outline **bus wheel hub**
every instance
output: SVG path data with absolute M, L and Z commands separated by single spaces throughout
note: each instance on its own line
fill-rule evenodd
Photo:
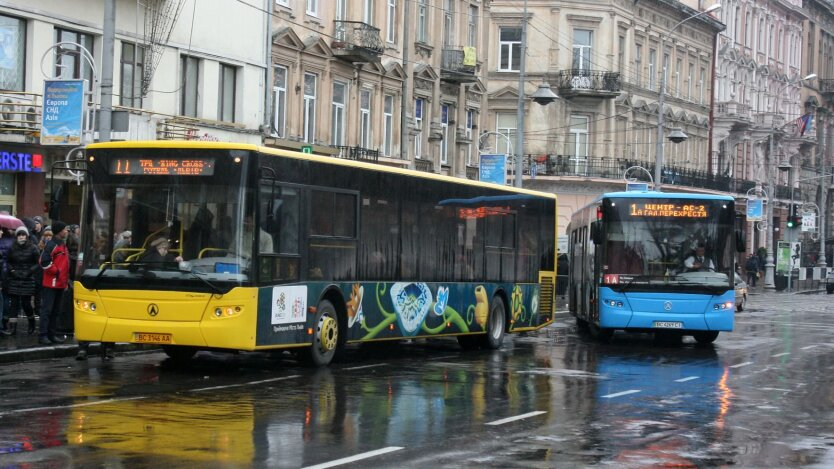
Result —
M 337 321 L 331 317 L 322 317 L 319 324 L 319 342 L 323 351 L 328 351 L 333 350 L 336 348 L 338 337 Z

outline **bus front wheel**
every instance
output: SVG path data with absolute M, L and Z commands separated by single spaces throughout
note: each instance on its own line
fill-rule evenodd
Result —
M 717 338 L 719 334 L 719 331 L 703 331 L 701 332 L 697 332 L 693 334 L 694 339 L 701 344 L 709 344 L 714 342 Z
M 506 320 L 504 303 L 502 299 L 496 296 L 493 300 L 491 305 L 486 327 L 487 331 L 486 335 L 482 337 L 483 342 L 482 344 L 483 348 L 494 350 L 500 348 L 503 342 L 505 331 Z
M 322 300 L 318 305 L 316 312 L 313 335 L 313 343 L 309 350 L 309 363 L 315 366 L 328 366 L 333 359 L 340 345 L 339 328 L 338 316 L 335 308 L 331 302 L 327 300 Z

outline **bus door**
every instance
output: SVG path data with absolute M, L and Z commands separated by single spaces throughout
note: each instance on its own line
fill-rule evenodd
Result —
M 260 187 L 259 213 L 260 225 L 259 236 L 264 239 L 259 239 L 259 274 L 261 283 L 288 283 L 300 280 L 302 271 L 300 242 L 301 236 L 301 213 L 303 191 L 300 186 L 280 182 L 268 177 L 262 177 Z

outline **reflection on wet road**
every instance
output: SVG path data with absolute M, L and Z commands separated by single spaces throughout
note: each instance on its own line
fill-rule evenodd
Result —
M 290 355 L 200 353 L 189 368 L 174 366 L 159 353 L 122 355 L 112 362 L 52 360 L 0 367 L 0 467 L 32 465 L 68 466 L 261 467 L 409 467 L 432 466 L 498 467 L 698 467 L 731 465 L 744 467 L 831 466 L 834 461 L 834 383 L 834 317 L 829 317 L 825 295 L 753 295 L 745 312 L 737 314 L 736 332 L 721 335 L 714 346 L 655 344 L 648 335 L 616 335 L 611 344 L 599 344 L 578 334 L 565 314 L 554 325 L 536 333 L 512 337 L 499 352 L 461 352 L 454 340 L 370 346 L 350 350 L 348 359 L 324 370 L 300 367 Z

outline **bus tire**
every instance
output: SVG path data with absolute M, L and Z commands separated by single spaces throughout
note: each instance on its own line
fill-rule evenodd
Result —
M 308 351 L 307 361 L 310 365 L 317 366 L 326 366 L 331 363 L 338 350 L 341 346 L 340 341 L 340 330 L 338 314 L 333 304 L 328 300 L 322 300 L 317 307 L 315 319 L 313 326 L 313 342 Z
M 500 297 L 495 296 L 491 304 L 486 326 L 486 335 L 479 337 L 482 341 L 482 348 L 493 350 L 500 348 L 503 342 L 506 330 L 506 316 L 504 302 Z
M 163 345 L 162 348 L 164 352 L 169 358 L 175 362 L 186 362 L 193 358 L 196 354 L 198 350 L 192 347 L 171 345 Z
M 612 339 L 614 330 L 607 328 L 603 328 L 598 325 L 593 323 L 589 323 L 589 332 L 592 338 L 602 343 L 607 343 Z
M 710 344 L 714 342 L 717 338 L 719 334 L 719 331 L 700 331 L 693 334 L 694 339 L 700 344 Z

